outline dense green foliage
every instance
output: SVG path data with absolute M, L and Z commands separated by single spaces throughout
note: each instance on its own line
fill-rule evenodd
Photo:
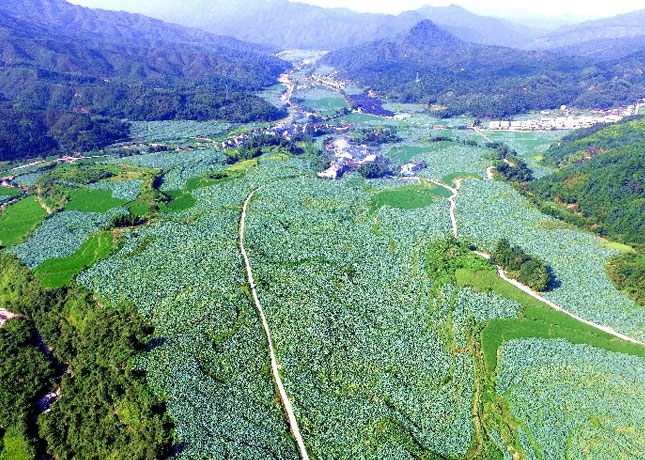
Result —
M 37 346 L 37 333 L 29 321 L 22 319 L 15 319 L 10 321 L 0 329 L 0 459 L 34 459 L 37 448 L 36 435 L 31 419 L 37 415 L 37 400 L 46 394 L 53 383 L 55 374 L 55 366 Z M 13 438 L 15 444 L 21 439 L 21 448 L 13 447 L 9 438 Z
M 129 135 L 128 126 L 123 122 L 113 119 L 98 117 L 93 117 L 83 114 L 51 110 L 46 111 L 13 109 L 3 108 L 0 112 L 0 161 L 5 161 L 64 153 L 86 151 L 97 149 L 123 139 Z
M 253 94 L 260 88 L 273 84 L 278 74 L 287 68 L 287 64 L 268 55 L 268 51 L 256 46 L 122 13 L 98 12 L 79 7 L 60 0 L 49 0 L 44 3 L 25 0 L 0 4 L 1 63 L 0 88 L 2 114 L 0 126 L 0 160 L 35 156 L 102 147 L 128 135 L 127 126 L 117 120 L 222 119 L 241 121 L 276 119 L 285 113 Z
M 621 123 L 583 134 L 578 133 L 564 138 L 559 146 L 551 148 L 547 154 L 547 158 L 564 166 L 551 175 L 534 182 L 529 188 L 539 199 L 563 204 L 558 207 L 552 206 L 553 212 L 564 218 L 585 226 L 602 235 L 623 242 L 640 244 L 645 243 L 645 160 L 643 153 L 645 146 L 645 118 Z
M 544 291 L 548 288 L 550 280 L 550 276 L 547 268 L 543 261 L 536 257 L 528 255 L 519 246 L 512 247 L 507 239 L 503 239 L 498 242 L 493 254 L 493 258 L 497 264 L 504 268 L 508 276 L 515 279 L 537 291 Z
M 0 280 L 0 308 L 7 308 L 25 315 L 37 328 L 45 344 L 52 347 L 54 356 L 68 367 L 69 372 L 64 375 L 60 384 L 60 398 L 53 403 L 49 412 L 40 416 L 38 435 L 45 443 L 47 452 L 60 459 L 85 458 L 117 458 L 151 459 L 163 458 L 171 451 L 171 424 L 165 410 L 163 401 L 152 393 L 146 384 L 144 375 L 134 367 L 134 358 L 147 347 L 152 329 L 135 309 L 124 305 L 117 309 L 99 308 L 89 292 L 78 287 L 45 290 L 35 278 L 13 258 L 2 256 L 2 276 Z M 39 387 L 31 389 L 22 385 L 28 397 L 50 381 L 52 373 L 49 367 L 40 365 L 37 376 L 33 375 L 29 383 Z M 32 357 L 16 367 L 16 372 L 25 372 L 42 358 Z M 8 388 L 16 374 L 3 374 L 1 389 Z M 28 342 L 27 337 L 16 344 Z
M 519 184 L 523 184 L 533 180 L 533 175 L 531 170 L 525 161 L 520 157 L 516 151 L 511 149 L 506 144 L 493 143 L 486 146 L 496 150 L 496 159 L 499 160 L 496 165 L 496 169 L 507 181 Z
M 608 272 L 610 277 L 621 289 L 625 294 L 634 300 L 640 305 L 645 306 L 645 255 L 641 249 L 639 252 L 629 252 L 621 254 L 612 259 L 608 265 Z
M 437 287 L 442 287 L 444 284 L 457 282 L 456 274 L 460 270 L 466 270 L 472 272 L 488 271 L 493 270 L 493 266 L 489 262 L 474 254 L 466 244 L 457 240 L 453 237 L 448 239 L 431 243 L 428 247 L 425 259 L 425 269 L 428 276 Z
M 364 144 L 370 146 L 376 146 L 384 144 L 390 144 L 399 142 L 401 140 L 397 133 L 397 129 L 392 127 L 387 128 L 379 127 L 375 129 L 361 129 L 352 136 L 357 144 Z
M 621 61 L 600 63 L 584 58 L 561 57 L 554 54 L 524 51 L 467 43 L 444 31 L 427 20 L 415 26 L 409 33 L 393 38 L 330 53 L 322 61 L 340 69 L 343 74 L 373 88 L 398 101 L 438 104 L 446 108 L 439 113 L 446 115 L 470 113 L 476 116 L 505 116 L 537 109 L 545 109 L 564 104 L 585 107 L 612 105 L 619 103 L 632 103 L 641 98 L 645 85 L 643 74 L 645 63 L 643 56 L 636 55 Z
M 377 158 L 377 161 L 365 163 L 358 168 L 358 173 L 366 179 L 373 179 L 382 178 L 388 175 L 392 174 L 391 166 L 388 161 L 382 158 Z

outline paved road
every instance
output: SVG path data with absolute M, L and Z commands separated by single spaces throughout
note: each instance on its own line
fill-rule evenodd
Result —
M 299 449 L 301 460 L 310 460 L 299 429 L 297 420 L 293 411 L 291 403 L 282 382 L 268 324 L 263 309 L 256 291 L 256 285 L 253 276 L 248 256 L 245 249 L 244 243 L 246 214 L 250 201 L 253 197 L 262 187 L 260 187 L 249 194 L 243 205 L 242 213 L 239 226 L 239 247 L 245 263 L 248 280 L 255 305 L 261 320 L 269 347 L 271 366 L 271 370 L 275 384 L 279 391 L 281 402 L 286 413 L 291 430 Z

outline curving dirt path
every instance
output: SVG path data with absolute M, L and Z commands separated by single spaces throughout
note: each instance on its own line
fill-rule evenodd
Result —
M 456 217 L 456 199 L 459 194 L 459 190 L 463 183 L 463 179 L 456 179 L 456 189 L 435 179 L 430 179 L 430 183 L 431 182 L 436 185 L 444 188 L 448 190 L 452 193 L 451 197 L 449 198 L 450 206 L 450 215 L 454 237 L 457 238 L 459 237 L 458 232 L 458 227 Z
M 285 390 L 279 373 L 279 369 L 271 337 L 270 330 L 263 309 L 256 291 L 256 285 L 253 276 L 248 256 L 246 252 L 244 244 L 245 228 L 245 223 L 248 206 L 250 201 L 253 197 L 262 187 L 259 187 L 251 192 L 247 197 L 243 205 L 239 228 L 239 247 L 244 260 L 249 284 L 256 308 L 259 314 L 267 340 L 269 349 L 271 365 L 271 371 L 275 384 L 279 391 L 281 402 L 286 413 L 291 430 L 297 444 L 299 451 L 302 460 L 310 460 L 299 429 L 298 424 L 289 398 Z
M 576 320 L 623 340 L 640 345 L 645 346 L 645 342 L 643 342 L 618 332 L 609 327 L 598 324 L 587 320 L 565 309 L 534 291 L 532 289 L 516 280 L 507 277 L 502 267 L 495 265 L 501 278 L 539 301 L 544 303 L 550 307 L 567 315 Z M 454 237 L 458 239 L 458 227 L 455 213 L 456 209 L 456 200 L 463 182 L 463 178 L 456 181 L 457 187 L 453 188 L 435 179 L 430 179 L 431 182 L 452 192 L 452 195 L 449 199 L 451 204 L 450 211 Z M 489 260 L 491 259 L 491 255 L 480 251 L 472 251 L 476 254 Z

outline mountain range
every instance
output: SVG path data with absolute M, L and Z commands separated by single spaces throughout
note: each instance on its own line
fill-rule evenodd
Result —
M 92 10 L 59 0 L 13 0 L 0 5 L 0 107 L 4 111 L 0 126 L 3 157 L 18 152 L 25 155 L 46 153 L 57 148 L 74 149 L 77 145 L 74 140 L 60 144 L 73 128 L 76 133 L 90 132 L 93 141 L 83 147 L 99 148 L 102 140 L 114 142 L 113 134 L 105 136 L 101 126 L 93 124 L 94 117 L 105 117 L 109 120 L 222 119 L 238 121 L 271 120 L 283 116 L 282 112 L 254 94 L 260 89 L 272 85 L 289 64 L 271 55 L 273 51 L 268 48 L 129 13 Z M 45 143 L 40 136 L 32 136 L 33 142 L 25 142 L 24 136 L 14 136 L 21 125 L 39 126 L 38 131 L 48 139 Z M 79 125 L 90 127 L 78 130 Z
M 496 45 L 535 50 L 557 49 L 566 54 L 597 55 L 604 58 L 624 56 L 627 43 L 643 49 L 633 38 L 645 36 L 643 22 L 644 10 L 605 19 L 594 20 L 555 28 L 547 21 L 537 19 L 532 21 L 481 16 L 455 5 L 440 7 L 426 6 L 396 15 L 363 13 L 341 8 L 326 8 L 284 0 L 184 0 L 179 8 L 174 0 L 159 0 L 153 3 L 110 0 L 93 0 L 91 5 L 131 11 L 251 42 L 274 46 L 280 48 L 300 48 L 333 50 L 354 46 L 376 40 L 395 37 L 409 30 L 421 20 L 430 20 L 446 31 L 465 41 L 488 45 Z M 90 0 L 74 0 L 85 3 Z
M 465 42 L 429 21 L 423 21 L 415 26 L 411 31 L 391 39 L 384 39 L 355 47 L 331 52 L 322 61 L 341 70 L 341 75 L 371 87 L 392 99 L 407 102 L 423 102 L 443 106 L 444 114 L 451 115 L 468 112 L 475 115 L 500 117 L 532 110 L 558 107 L 562 104 L 590 107 L 610 105 L 621 102 L 633 102 L 645 95 L 645 58 L 641 52 L 624 59 L 601 62 L 591 58 L 563 56 L 545 51 L 529 51 Z

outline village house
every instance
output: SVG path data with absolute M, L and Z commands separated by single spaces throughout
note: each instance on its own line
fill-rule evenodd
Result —
M 412 177 L 416 175 L 416 172 L 426 168 L 425 162 L 421 161 L 406 164 L 401 167 L 400 175 L 408 177 Z

